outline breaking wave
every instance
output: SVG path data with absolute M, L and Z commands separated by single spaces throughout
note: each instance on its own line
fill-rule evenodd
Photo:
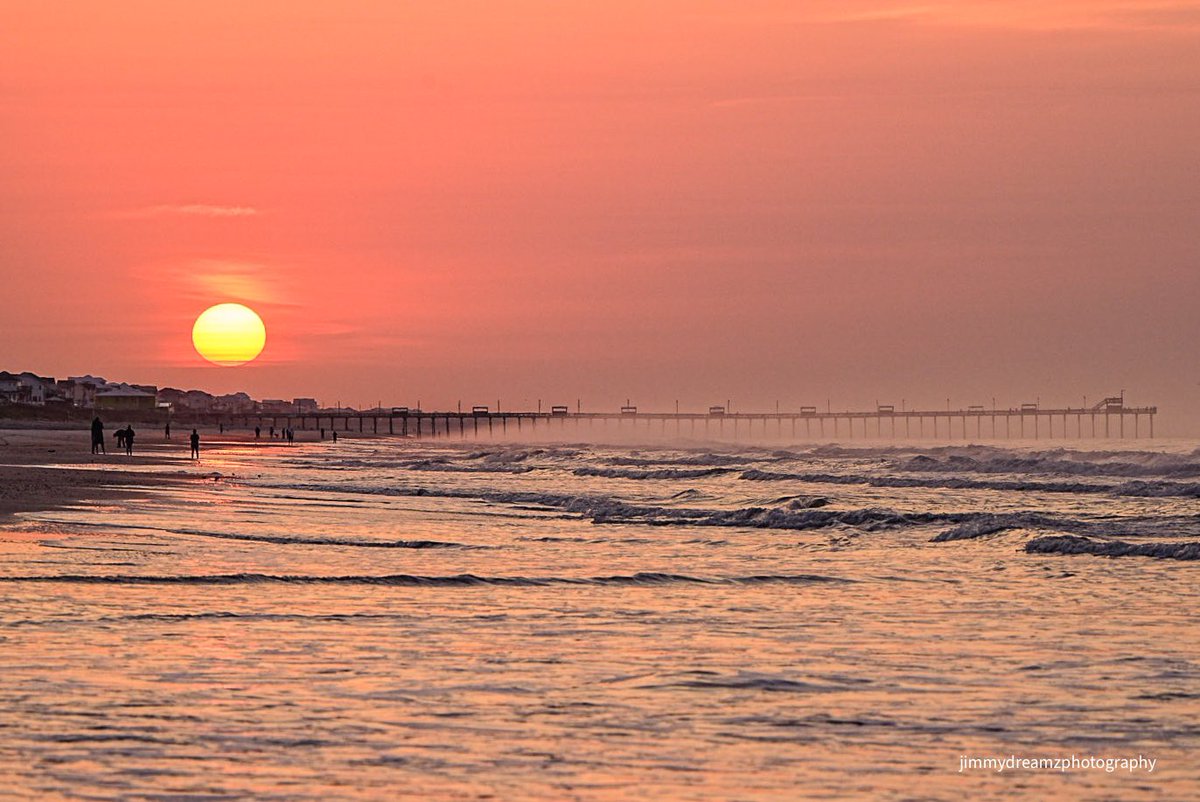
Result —
M 1131 517 L 1081 520 L 1034 512 L 1014 512 L 1010 513 L 977 513 L 953 527 L 931 538 L 931 542 L 943 542 L 975 538 L 1017 529 L 1046 529 L 1080 535 L 1103 537 L 1170 537 L 1200 535 L 1200 520 L 1193 516 Z
M 1152 453 L 1140 453 L 1136 461 L 1129 460 L 1130 454 L 1122 454 L 1123 459 L 1111 459 L 1106 455 L 1078 454 L 1078 452 L 1054 451 L 1020 455 L 1009 453 L 983 458 L 960 455 L 952 455 L 943 459 L 920 455 L 901 462 L 897 466 L 900 470 L 921 472 L 1036 474 L 1049 474 L 1093 476 L 1136 477 L 1144 476 L 1189 477 L 1200 476 L 1200 463 L 1192 456 Z
M 1106 541 L 1071 535 L 1037 537 L 1024 545 L 1027 553 L 1076 555 L 1080 554 L 1113 557 L 1136 556 L 1180 560 L 1200 560 L 1200 542 L 1150 543 L 1131 543 L 1120 541 Z
M 809 530 L 841 525 L 873 530 L 936 523 L 957 523 L 973 519 L 981 513 L 970 512 L 902 512 L 888 508 L 868 508 L 848 510 L 812 509 L 828 502 L 822 497 L 799 497 L 799 504 L 771 507 L 756 506 L 729 510 L 671 507 L 627 503 L 608 496 L 572 496 L 524 491 L 502 492 L 469 491 L 452 489 L 351 487 L 337 486 L 336 491 L 386 495 L 443 497 L 473 499 L 537 509 L 553 509 L 586 517 L 598 524 L 636 523 L 660 526 L 682 525 L 739 527 L 788 530 Z M 312 486 L 291 486 L 290 489 L 309 490 Z
M 1133 497 L 1200 497 L 1200 483 L 1183 483 L 1168 481 L 1135 481 L 1118 484 L 1070 481 L 1065 482 L 973 479 L 958 477 L 920 477 L 849 475 L 822 473 L 788 473 L 751 469 L 741 472 L 739 479 L 751 481 L 796 481 L 812 483 L 851 485 L 856 484 L 885 488 L 921 488 L 976 489 L 1001 491 L 1063 493 L 1109 493 L 1115 495 Z
M 535 466 L 516 464 L 502 463 L 488 463 L 469 465 L 456 464 L 443 459 L 427 459 L 403 463 L 398 466 L 408 470 L 432 472 L 483 473 L 527 473 L 535 470 Z
M 524 462 L 532 458 L 538 457 L 552 459 L 572 458 L 582 454 L 578 449 L 564 448 L 539 448 L 512 447 L 493 450 L 480 450 L 467 453 L 463 458 L 469 460 L 479 460 L 486 463 L 501 464 L 508 464 Z
M 691 466 L 737 466 L 749 462 L 757 461 L 756 457 L 745 455 L 741 456 L 710 453 L 671 458 L 623 457 L 612 457 L 605 460 L 607 464 L 616 466 L 627 467 Z
M 1035 513 L 1016 513 L 1014 514 L 982 514 L 977 518 L 965 522 L 940 533 L 931 539 L 931 542 L 943 542 L 976 538 L 1020 528 L 1041 528 L 1049 526 L 1062 528 L 1076 522 L 1068 522 Z
M 602 468 L 582 467 L 574 470 L 573 474 L 577 476 L 586 476 L 610 478 L 621 478 L 639 480 L 687 479 L 710 477 L 727 473 L 732 469 L 719 467 L 696 469 L 674 469 L 666 468 L 654 470 L 634 470 L 614 468 Z

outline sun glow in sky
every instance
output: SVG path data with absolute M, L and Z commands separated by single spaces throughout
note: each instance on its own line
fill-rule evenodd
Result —
M 917 405 L 1080 401 L 1126 390 L 1131 401 L 1200 410 L 1194 343 L 1200 340 L 1200 238 L 1193 236 L 1200 213 L 1200 3 L 1183 0 L 963 0 L 914 3 L 873 0 L 564 3 L 553 0 L 328 3 L 309 0 L 186 3 L 82 2 L 8 4 L 0 36 L 0 264 L 7 309 L 0 319 L 0 369 L 83 375 L 273 397 L 303 396 L 449 408 L 457 402 L 564 403 L 614 409 L 630 397 L 644 408 L 703 408 L 732 398 L 735 407 Z M 271 320 L 271 348 L 237 372 L 202 369 L 185 337 L 197 310 L 221 298 L 238 298 Z
M 193 344 L 197 352 L 208 361 L 221 366 L 238 366 L 254 360 L 262 351 L 266 342 L 266 330 L 261 317 L 248 307 L 235 303 L 223 303 L 209 308 L 199 315 L 193 326 L 192 335 Z

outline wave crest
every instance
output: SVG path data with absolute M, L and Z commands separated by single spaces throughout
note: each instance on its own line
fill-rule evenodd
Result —
M 1180 542 L 1130 543 L 1116 540 L 1108 541 L 1071 535 L 1037 537 L 1026 544 L 1026 553 L 1076 555 L 1081 554 L 1112 557 L 1137 556 L 1190 561 L 1200 560 L 1200 542 Z

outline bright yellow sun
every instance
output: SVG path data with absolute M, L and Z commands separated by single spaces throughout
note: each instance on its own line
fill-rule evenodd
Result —
M 209 307 L 197 318 L 193 327 L 192 338 L 195 349 L 204 358 L 218 365 L 227 366 L 241 365 L 254 359 L 263 351 L 266 339 L 265 325 L 259 315 L 245 305 L 234 303 L 225 303 Z

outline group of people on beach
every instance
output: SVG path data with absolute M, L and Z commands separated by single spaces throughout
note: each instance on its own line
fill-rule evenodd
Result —
M 285 440 L 290 443 L 293 443 L 295 439 L 295 432 L 291 427 L 281 428 L 277 431 L 274 425 L 269 428 L 269 436 L 273 439 L 278 439 Z M 260 439 L 261 435 L 261 426 L 255 426 L 254 431 L 255 440 Z
M 104 428 L 102 420 L 98 416 L 93 419 L 91 426 L 91 436 L 92 454 L 107 454 L 105 445 Z M 118 450 L 124 448 L 126 455 L 132 456 L 135 432 L 131 424 L 122 429 L 118 429 L 114 434 Z M 189 439 L 191 448 L 190 453 L 191 458 L 199 459 L 200 439 L 197 429 L 193 429 Z M 166 438 L 170 440 L 170 427 L 168 423 L 165 429 Z
M 91 434 L 92 454 L 107 454 L 105 443 L 104 424 L 98 416 L 91 422 Z M 126 455 L 132 456 L 135 433 L 131 424 L 114 432 L 117 448 L 125 450 Z M 272 426 L 269 429 L 269 437 L 291 443 L 295 442 L 295 431 L 291 427 L 279 428 Z M 189 437 L 191 458 L 199 460 L 200 444 L 200 435 L 194 427 Z M 171 440 L 171 428 L 169 422 L 164 427 L 164 435 L 166 440 Z M 262 433 L 261 427 L 255 426 L 254 431 L 255 439 L 259 439 Z M 336 443 L 338 439 L 338 432 L 332 429 L 332 439 Z M 320 432 L 322 440 L 326 435 L 326 431 L 323 427 Z M 223 433 L 223 424 L 220 429 Z

